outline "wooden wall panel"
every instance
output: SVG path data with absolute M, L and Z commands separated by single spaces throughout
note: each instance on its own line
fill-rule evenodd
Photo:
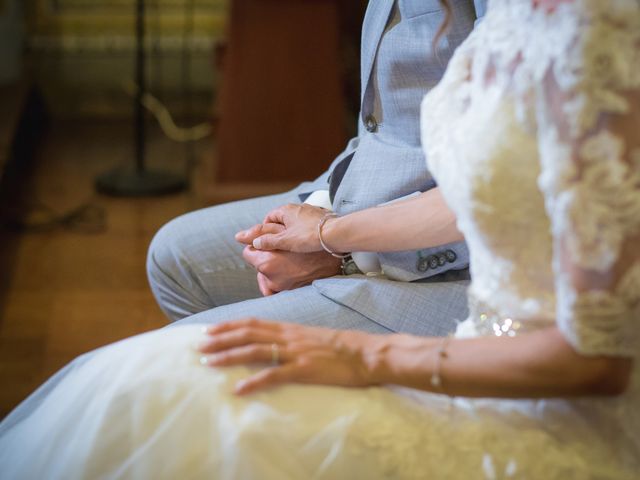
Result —
M 228 48 L 225 56 L 219 102 L 220 121 L 218 141 L 218 166 L 214 181 L 221 184 L 254 182 L 259 183 L 297 181 L 312 178 L 323 171 L 345 144 L 345 115 L 339 47 L 337 0 L 233 0 L 231 7 Z

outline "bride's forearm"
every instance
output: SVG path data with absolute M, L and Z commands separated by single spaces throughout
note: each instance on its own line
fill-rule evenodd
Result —
M 486 337 L 470 339 L 452 339 L 448 341 L 445 350 L 446 356 L 438 359 L 438 350 L 444 340 L 437 338 L 423 338 L 404 335 L 395 335 L 363 355 L 377 384 L 396 384 L 455 396 L 521 398 L 555 397 L 598 394 L 609 395 L 621 393 L 626 386 L 631 366 L 631 360 L 623 358 L 603 357 L 586 357 L 579 354 L 569 345 L 557 328 L 551 327 L 546 329 L 512 338 L 502 337 Z M 441 387 L 436 387 L 430 382 L 434 372 L 438 373 L 442 381 Z
M 324 241 L 335 251 L 347 252 L 354 251 L 400 251 L 432 247 L 462 240 L 463 236 L 456 227 L 456 218 L 445 202 L 437 187 L 411 199 L 355 212 L 346 216 L 329 219 L 325 224 L 322 232 Z

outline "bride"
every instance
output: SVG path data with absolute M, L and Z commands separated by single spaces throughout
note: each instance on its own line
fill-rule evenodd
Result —
M 183 326 L 152 332 L 113 344 L 78 360 L 55 378 L 56 386 L 23 402 L 0 426 L 0 470 L 2 478 L 116 478 L 319 479 L 434 478 L 633 479 L 640 473 L 640 370 L 634 363 L 640 353 L 640 6 L 637 0 L 492 0 L 485 18 L 453 56 L 442 82 L 423 100 L 422 133 L 429 165 L 457 222 L 439 233 L 443 243 L 465 237 L 471 254 L 470 318 L 460 323 L 453 338 L 427 338 L 404 335 L 382 336 L 247 319 L 212 327 Z M 310 206 L 288 206 L 272 212 L 253 247 L 306 251 L 401 250 L 422 246 L 421 204 L 430 192 L 413 199 L 336 218 Z

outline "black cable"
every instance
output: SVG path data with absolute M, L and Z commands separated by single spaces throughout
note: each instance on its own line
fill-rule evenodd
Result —
M 145 0 L 137 0 L 136 5 L 135 28 L 136 38 L 135 61 L 135 79 L 137 87 L 134 102 L 134 134 L 135 170 L 138 175 L 142 176 L 146 170 L 146 112 L 142 104 L 143 95 L 146 91 L 147 87 L 146 82 L 146 35 L 146 7 Z
M 105 208 L 98 203 L 95 199 L 91 199 L 73 208 L 61 213 L 43 202 L 36 199 L 29 204 L 14 208 L 2 207 L 2 224 L 6 229 L 23 233 L 34 233 L 49 232 L 60 228 L 78 233 L 91 234 L 103 233 L 107 228 L 107 216 Z
M 190 121 L 194 118 L 193 105 L 193 98 L 191 73 L 192 59 L 190 42 L 192 45 L 193 41 L 195 22 L 195 0 L 186 0 L 184 10 L 181 61 L 181 93 L 184 110 L 184 116 Z M 188 179 L 196 163 L 195 142 L 185 142 L 184 149 L 186 161 L 185 168 Z
M 164 66 L 163 57 L 162 38 L 163 30 L 162 32 L 161 11 L 160 0 L 153 0 L 152 8 L 154 13 L 153 18 L 153 30 L 150 37 L 150 41 L 153 46 L 153 61 L 155 62 L 154 75 L 154 86 L 153 90 L 159 99 L 164 102 L 165 89 L 164 82 Z

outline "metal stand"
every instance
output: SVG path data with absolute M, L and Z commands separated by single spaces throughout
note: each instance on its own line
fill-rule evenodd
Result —
M 137 90 L 134 100 L 135 164 L 131 167 L 120 167 L 96 177 L 95 186 L 100 193 L 117 196 L 142 196 L 157 195 L 182 191 L 187 185 L 187 181 L 183 176 L 173 173 L 156 170 L 145 169 L 145 115 L 142 98 L 146 88 L 145 63 L 145 7 L 144 0 L 136 0 L 136 38 L 137 42 L 136 59 L 136 80 Z

